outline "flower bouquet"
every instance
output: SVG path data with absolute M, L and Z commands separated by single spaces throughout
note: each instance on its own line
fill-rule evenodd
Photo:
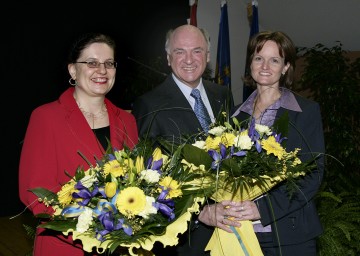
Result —
M 193 145 L 186 145 L 183 151 L 185 160 L 195 165 L 205 165 L 205 168 L 216 174 L 216 188 L 211 197 L 217 202 L 225 200 L 232 200 L 237 201 L 252 200 L 262 195 L 281 182 L 286 182 L 290 196 L 296 187 L 294 181 L 300 176 L 305 175 L 316 167 L 315 161 L 303 162 L 298 157 L 301 150 L 297 148 L 293 151 L 287 153 L 282 144 L 286 138 L 288 117 L 286 114 L 277 120 L 273 127 L 256 124 L 252 118 L 240 124 L 236 118 L 232 119 L 233 125 L 228 121 L 219 122 L 214 124 L 209 131 L 207 137 L 203 140 L 197 140 Z M 241 228 L 230 227 L 235 234 L 227 233 L 217 227 L 205 250 L 210 250 L 212 256 L 225 255 L 263 255 L 254 231 L 251 221 L 241 221 Z
M 166 155 L 158 148 L 152 149 L 144 142 L 139 144 L 132 150 L 126 148 L 119 150 L 109 147 L 102 159 L 97 161 L 96 166 L 91 166 L 87 171 L 79 167 L 73 177 L 69 176 L 69 181 L 56 193 L 44 188 L 35 188 L 30 190 L 37 195 L 42 202 L 54 208 L 54 213 L 50 215 L 41 214 L 37 217 L 49 219 L 39 227 L 63 232 L 64 235 L 72 234 L 74 240 L 78 239 L 82 241 L 84 251 L 91 252 L 95 249 L 97 253 L 112 252 L 118 249 L 123 249 L 131 255 L 137 255 L 137 251 L 150 251 L 157 240 L 165 246 L 172 246 L 178 243 L 178 234 L 186 232 L 192 213 L 199 213 L 199 206 L 203 203 L 206 196 L 210 195 L 213 182 L 210 175 L 204 169 L 196 168 L 189 168 L 181 163 L 180 155 L 181 147 L 175 149 L 171 156 Z

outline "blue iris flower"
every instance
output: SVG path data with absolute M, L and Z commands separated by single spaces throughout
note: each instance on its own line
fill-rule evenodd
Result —
M 280 145 L 283 141 L 284 140 L 288 138 L 286 137 L 281 137 L 281 133 L 277 134 L 275 133 L 271 134 L 275 137 L 275 141 L 279 143 Z
M 242 150 L 235 152 L 234 153 L 234 148 L 233 145 L 230 149 L 230 155 L 233 156 L 244 156 L 248 153 L 247 152 Z
M 216 150 L 210 149 L 208 152 L 208 153 L 212 158 L 214 160 L 211 165 L 211 168 L 215 170 L 219 168 L 222 160 L 223 160 L 229 157 L 227 156 L 226 155 L 226 148 L 224 144 L 220 143 L 219 145 L 220 149 L 220 153 L 219 154 Z
M 163 164 L 163 160 L 162 158 L 156 161 L 153 161 L 153 157 L 152 156 L 150 157 L 149 158 L 147 162 L 146 168 L 149 169 L 155 170 L 159 173 L 161 174 L 162 172 L 160 169 Z
M 158 197 L 155 203 L 153 204 L 155 208 L 161 212 L 161 213 L 167 217 L 169 221 L 173 220 L 175 217 L 174 209 L 175 203 L 172 199 L 166 199 L 167 194 L 168 196 L 169 190 L 163 190 Z
M 255 147 L 259 154 L 262 150 L 262 148 L 260 142 L 260 134 L 256 131 L 255 126 L 255 119 L 252 119 L 250 124 L 249 129 L 248 135 L 255 144 Z
M 86 206 L 92 198 L 96 196 L 98 194 L 99 190 L 98 186 L 94 185 L 94 189 L 91 191 L 86 187 L 82 185 L 82 184 L 79 180 L 75 186 L 76 189 L 80 191 L 79 192 L 75 192 L 72 194 L 73 198 L 80 199 L 84 199 L 78 203 L 80 204 L 78 205 L 85 206 Z
M 105 212 L 101 214 L 98 218 L 105 230 L 97 231 L 96 237 L 99 241 L 103 241 L 105 240 L 104 236 L 109 233 L 113 231 L 123 229 L 126 234 L 130 236 L 132 235 L 133 231 L 130 225 L 124 224 L 124 219 L 119 219 L 115 220 L 113 213 L 109 211 L 110 212 Z

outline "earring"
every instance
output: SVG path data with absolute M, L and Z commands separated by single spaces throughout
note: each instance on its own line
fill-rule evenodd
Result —
M 71 77 L 69 80 L 69 84 L 75 87 L 77 85 L 76 80 Z

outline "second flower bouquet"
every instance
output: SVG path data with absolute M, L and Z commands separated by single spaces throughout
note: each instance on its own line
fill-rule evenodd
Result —
M 201 166 L 216 176 L 215 189 L 211 197 L 217 202 L 228 200 L 238 201 L 253 200 L 265 194 L 278 184 L 286 184 L 290 198 L 297 188 L 296 180 L 316 169 L 316 158 L 320 155 L 314 153 L 310 160 L 305 162 L 300 161 L 301 149 L 296 147 L 293 151 L 287 151 L 283 145 L 286 139 L 288 120 L 287 113 L 279 118 L 272 127 L 256 124 L 254 119 L 245 120 L 241 124 L 235 117 L 231 121 L 226 121 L 226 113 L 225 117 L 213 125 L 205 138 L 196 140 L 193 144 L 186 145 L 183 150 L 184 158 L 186 162 L 196 166 Z M 221 229 L 216 228 L 206 248 L 213 256 L 232 255 L 263 255 L 253 229 L 251 221 L 241 221 L 242 226 L 239 228 L 231 227 L 234 234 L 226 232 Z

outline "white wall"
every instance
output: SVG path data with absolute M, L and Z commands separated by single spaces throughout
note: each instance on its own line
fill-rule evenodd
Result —
M 258 0 L 259 30 L 280 30 L 288 34 L 292 39 L 296 46 L 309 47 L 314 47 L 318 42 L 328 47 L 338 45 L 335 41 L 341 41 L 343 50 L 354 51 L 360 51 L 360 0 Z M 247 5 L 252 0 L 227 0 L 230 41 L 231 67 L 231 83 L 235 104 L 242 102 L 243 85 L 240 77 L 244 74 L 245 63 L 246 47 L 249 37 L 250 30 L 247 18 Z M 221 8 L 220 6 L 221 0 L 198 0 L 197 15 L 197 26 L 207 29 L 211 37 L 211 59 L 210 66 L 214 71 L 217 51 L 217 45 Z

